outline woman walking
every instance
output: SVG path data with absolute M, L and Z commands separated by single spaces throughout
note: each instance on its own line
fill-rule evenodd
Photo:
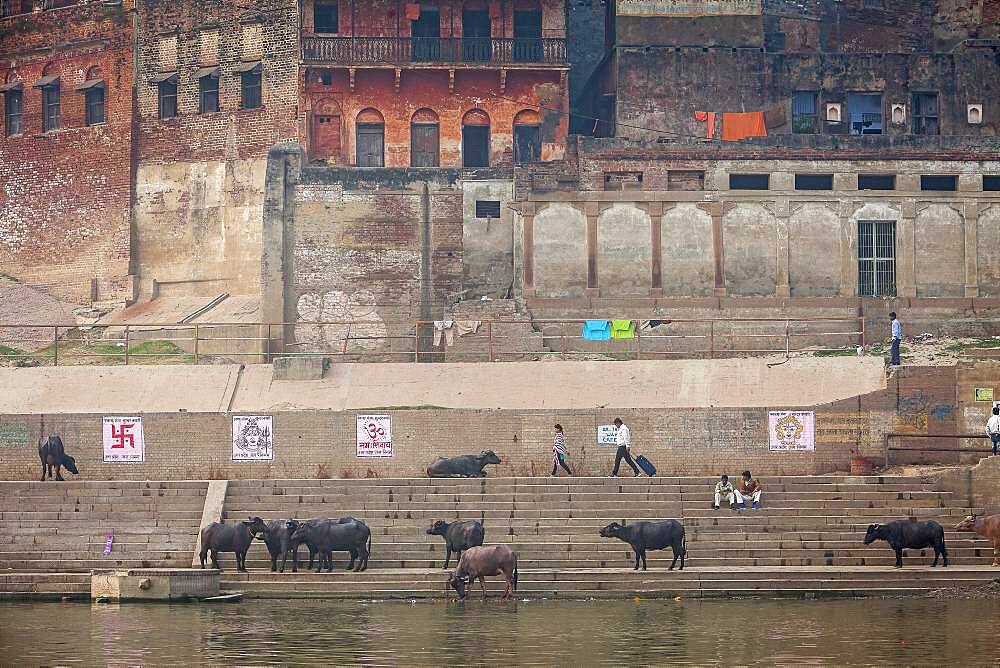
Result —
M 573 474 L 566 463 L 566 459 L 568 452 L 566 445 L 566 438 L 561 424 L 555 424 L 554 427 L 555 432 L 552 450 L 553 455 L 552 460 L 553 464 L 552 469 L 551 476 L 556 478 L 557 472 L 557 467 L 561 466 L 571 477 Z

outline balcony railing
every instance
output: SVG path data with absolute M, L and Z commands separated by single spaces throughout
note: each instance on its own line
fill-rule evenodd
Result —
M 566 40 L 561 38 L 411 38 L 398 37 L 304 37 L 303 42 L 303 57 L 306 62 L 343 65 L 427 63 L 484 64 L 564 64 L 566 60 Z

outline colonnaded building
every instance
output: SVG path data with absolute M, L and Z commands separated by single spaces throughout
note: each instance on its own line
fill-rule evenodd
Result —
M 268 330 L 268 348 L 411 355 L 422 333 L 417 321 L 514 316 L 538 323 L 507 335 L 525 349 L 544 345 L 576 325 L 548 327 L 541 322 L 592 317 L 860 317 L 877 329 L 893 307 L 921 330 L 973 329 L 1000 305 L 1000 4 L 986 0 L 568 0 L 369 0 L 255 0 L 239 4 L 201 0 L 0 0 L 0 86 L 4 108 L 0 158 L 0 265 L 7 276 L 66 303 L 109 312 L 126 324 L 134 316 L 289 324 Z

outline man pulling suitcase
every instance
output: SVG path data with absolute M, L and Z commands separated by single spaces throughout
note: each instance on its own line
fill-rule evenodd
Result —
M 622 459 L 624 459 L 634 472 L 634 477 L 640 477 L 639 466 L 650 476 L 655 475 L 656 469 L 644 456 L 639 455 L 634 462 L 631 456 L 631 442 L 630 431 L 620 418 L 615 418 L 614 423 L 616 430 L 615 440 L 617 448 L 614 465 L 611 477 L 617 477 Z

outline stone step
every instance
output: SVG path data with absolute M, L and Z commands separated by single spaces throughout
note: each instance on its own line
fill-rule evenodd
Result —
M 301 503 L 318 503 L 351 501 L 356 502 L 491 502 L 502 503 L 525 502 L 574 503 L 591 501 L 662 502 L 688 502 L 711 501 L 713 490 L 708 488 L 689 493 L 666 491 L 632 492 L 585 491 L 570 488 L 552 492 L 537 492 L 521 490 L 507 493 L 479 492 L 430 493 L 421 491 L 412 492 L 361 490 L 346 490 L 340 494 L 327 491 L 296 494 L 250 494 L 232 493 L 229 498 L 241 504 L 254 504 L 285 500 Z M 839 492 L 833 493 L 817 491 L 778 492 L 768 489 L 765 497 L 770 501 L 829 501 L 834 500 L 857 501 L 926 500 L 951 500 L 955 498 L 951 492 L 927 491 L 901 492 L 896 490 Z

